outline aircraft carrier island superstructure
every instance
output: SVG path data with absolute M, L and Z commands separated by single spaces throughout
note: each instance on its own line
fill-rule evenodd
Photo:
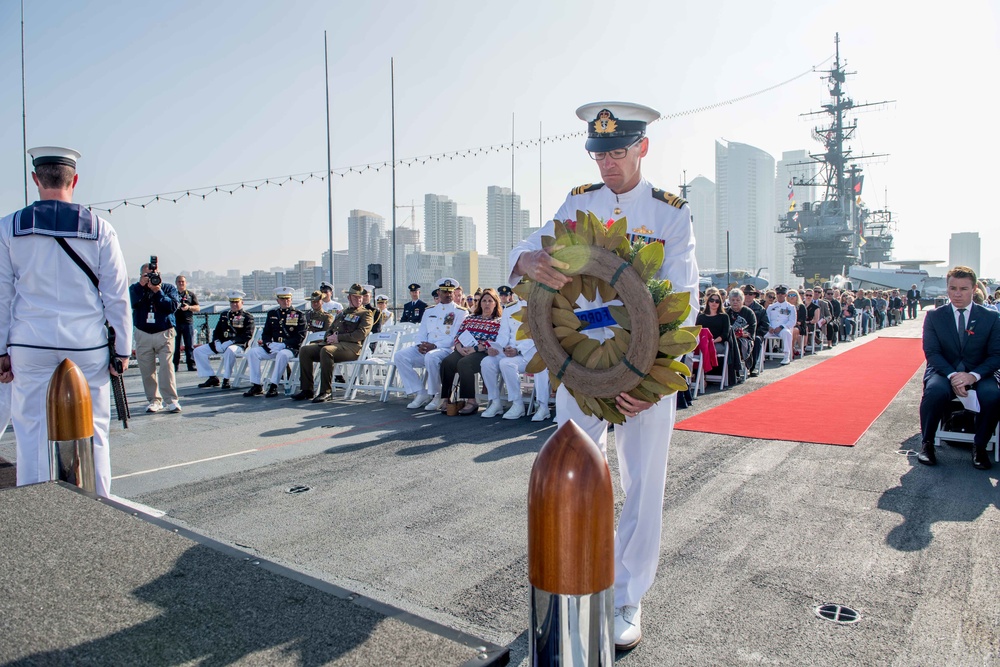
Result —
M 823 72 L 830 86 L 830 103 L 823 105 L 822 110 L 808 113 L 802 116 L 824 116 L 825 123 L 812 129 L 812 137 L 823 145 L 823 151 L 810 155 L 811 160 L 797 164 L 817 166 L 816 177 L 792 179 L 792 186 L 823 186 L 825 190 L 823 200 L 793 206 L 779 218 L 779 233 L 789 234 L 794 240 L 793 273 L 807 281 L 823 281 L 838 275 L 847 275 L 849 267 L 856 264 L 875 265 L 890 259 L 893 245 L 892 229 L 895 224 L 889 211 L 869 211 L 861 200 L 864 178 L 859 162 L 886 156 L 877 154 L 854 155 L 848 144 L 856 132 L 857 122 L 848 118 L 852 110 L 880 105 L 887 102 L 857 104 L 845 94 L 844 85 L 848 73 L 839 56 L 839 33 L 836 38 L 836 53 L 832 69 Z

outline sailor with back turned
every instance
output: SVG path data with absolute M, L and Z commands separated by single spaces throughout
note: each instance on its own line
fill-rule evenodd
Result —
M 39 191 L 39 201 L 0 220 L 0 341 L 0 382 L 12 382 L 12 421 L 17 442 L 17 484 L 22 485 L 49 480 L 46 417 L 46 392 L 53 370 L 65 359 L 70 359 L 83 371 L 90 389 L 94 421 L 94 450 L 98 495 L 110 494 L 110 373 L 107 323 L 116 333 L 115 354 L 127 368 L 133 342 L 126 267 L 115 230 L 108 222 L 71 201 L 78 179 L 75 166 L 81 154 L 67 148 L 45 147 L 28 150 L 33 159 L 33 179 Z

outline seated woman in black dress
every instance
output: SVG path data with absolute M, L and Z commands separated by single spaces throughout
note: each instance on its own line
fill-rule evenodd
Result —
M 730 319 L 727 313 L 723 309 L 721 292 L 709 290 L 706 294 L 706 300 L 704 308 L 697 318 L 696 324 L 702 326 L 710 331 L 719 351 L 721 351 L 722 344 L 728 340 L 731 326 Z

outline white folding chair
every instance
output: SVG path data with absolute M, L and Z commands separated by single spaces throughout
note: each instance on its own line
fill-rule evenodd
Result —
M 722 360 L 721 365 L 717 368 L 721 369 L 721 375 L 704 374 L 702 377 L 702 370 L 698 371 L 702 382 L 702 393 L 705 389 L 705 385 L 708 381 L 715 382 L 719 382 L 720 386 L 720 390 L 725 389 L 728 385 L 728 367 L 729 341 L 722 343 L 716 343 L 716 348 L 719 356 Z M 721 344 L 722 350 L 718 349 Z M 702 365 L 698 365 L 701 370 Z
M 239 354 L 239 360 L 236 365 L 231 383 L 234 388 L 239 387 L 248 369 L 248 361 L 246 357 L 246 352 Z M 250 342 L 246 348 L 247 352 L 257 346 L 263 332 L 263 327 L 257 327 Z
M 763 349 L 760 356 L 765 360 L 772 359 L 784 359 L 785 354 L 781 337 L 767 332 L 764 337 Z
M 691 374 L 687 380 L 692 399 L 697 398 L 697 394 L 705 392 L 704 379 L 704 371 L 701 354 L 697 352 L 692 352 L 684 356 L 681 361 L 687 365 L 691 370 Z
M 936 447 L 940 447 L 943 440 L 973 443 L 974 439 L 974 433 L 968 433 L 956 431 L 950 431 L 944 430 L 944 420 L 942 419 L 937 430 L 934 443 Z M 999 424 L 987 444 L 986 451 L 993 451 L 996 463 L 1000 463 L 1000 426 Z M 960 404 L 958 399 L 954 399 L 953 404 Z
M 401 337 L 399 330 L 369 334 L 362 349 L 362 354 L 357 361 L 341 363 L 342 368 L 349 374 L 345 391 L 345 398 L 353 400 L 358 390 L 378 392 L 380 401 L 385 394 L 396 348 Z
M 398 326 L 412 327 L 412 331 L 402 333 L 395 347 L 393 358 L 390 362 L 382 395 L 380 400 L 386 402 L 390 393 L 401 394 L 406 395 L 406 391 L 400 383 L 394 360 L 396 354 L 400 350 L 415 345 L 419 342 L 418 331 L 418 326 L 415 326 L 410 323 L 404 323 Z M 426 369 L 419 369 L 422 373 L 426 373 Z

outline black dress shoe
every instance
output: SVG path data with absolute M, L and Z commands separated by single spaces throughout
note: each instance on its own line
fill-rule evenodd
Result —
M 322 403 L 327 402 L 332 400 L 332 392 L 324 392 L 312 399 L 312 403 Z
M 302 390 L 291 396 L 291 399 L 295 401 L 300 401 L 314 398 L 313 397 L 313 391 L 309 390 Z
M 254 384 L 242 395 L 245 397 L 253 397 L 262 395 L 264 393 L 262 385 L 258 384 Z
M 190 372 L 195 372 L 197 369 L 195 365 L 193 364 L 188 364 L 187 369 Z
M 936 465 L 936 455 L 933 441 L 924 441 L 921 446 L 921 450 L 916 459 L 922 464 L 930 466 Z
M 198 385 L 199 388 L 205 388 L 218 387 L 220 384 L 219 378 L 216 376 L 210 376 L 207 380 L 203 382 Z
M 230 380 L 228 378 L 222 380 L 221 388 L 224 389 L 231 389 L 232 387 Z
M 973 449 L 973 467 L 979 470 L 989 470 L 992 466 L 985 445 L 975 445 Z
M 266 398 L 277 397 L 279 394 L 277 386 L 273 383 L 269 385 L 269 386 L 267 391 L 265 395 Z

